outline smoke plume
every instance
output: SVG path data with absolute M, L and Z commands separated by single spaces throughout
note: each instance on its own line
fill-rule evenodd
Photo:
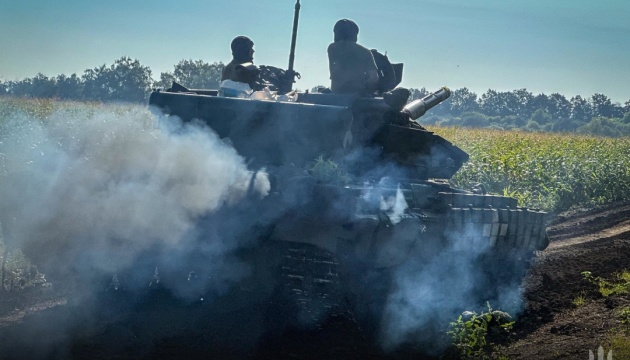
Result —
M 241 234 L 254 225 L 243 221 L 274 221 L 276 214 L 263 213 L 231 217 L 230 210 L 248 197 L 260 198 L 269 195 L 270 184 L 267 174 L 259 169 L 249 169 L 243 158 L 227 143 L 202 124 L 182 124 L 173 119 L 163 119 L 142 107 L 77 105 L 53 111 L 44 120 L 16 112 L 0 122 L 0 221 L 8 246 L 22 249 L 45 273 L 89 279 L 105 274 L 121 273 L 135 267 L 150 270 L 121 280 L 121 286 L 140 288 L 147 285 L 155 268 L 159 269 L 156 277 L 182 273 L 202 280 L 199 287 L 179 286 L 178 282 L 167 283 L 173 292 L 187 298 L 198 296 L 201 288 L 219 292 L 247 275 L 252 269 L 231 255 L 252 240 Z M 403 218 L 411 211 L 399 187 L 392 197 L 379 199 L 376 208 L 388 216 L 391 224 L 378 228 L 409 240 L 419 239 L 414 250 L 404 254 L 409 260 L 394 271 L 390 287 L 367 283 L 367 292 L 385 291 L 377 297 L 385 299 L 380 331 L 383 347 L 392 350 L 405 343 L 421 343 L 427 349 L 438 348 L 449 323 L 462 311 L 485 305 L 476 301 L 487 297 L 477 295 L 488 285 L 485 273 L 494 270 L 481 268 L 479 259 L 490 249 L 482 245 L 468 242 L 466 234 L 447 233 L 447 247 L 440 248 L 425 234 L 403 232 L 419 231 L 417 226 L 408 226 Z M 374 149 L 362 149 L 347 156 L 367 179 L 405 178 L 404 171 L 393 164 L 376 165 Z M 518 284 L 508 284 L 490 299 L 492 306 L 513 314 L 521 308 Z M 287 185 L 281 197 L 288 209 L 309 201 L 297 185 L 293 194 Z M 332 208 L 342 208 L 339 217 L 348 215 L 347 202 Z M 391 179 L 379 185 L 396 189 Z M 365 241 L 373 241 L 372 233 L 366 235 Z M 332 230 L 327 239 L 336 239 Z
M 264 172 L 249 171 L 242 157 L 209 129 L 198 124 L 184 125 L 160 119 L 143 107 L 125 106 L 74 106 L 54 111 L 44 119 L 34 119 L 23 113 L 11 114 L 0 126 L 0 149 L 4 167 L 0 187 L 0 213 L 7 243 L 22 250 L 48 273 L 66 274 L 109 274 L 129 268 L 144 254 L 151 253 L 175 266 L 194 268 L 188 259 L 176 257 L 190 255 L 194 242 L 190 239 L 198 235 L 195 228 L 198 221 L 221 208 L 232 206 L 249 193 L 264 197 L 269 192 L 269 182 Z M 217 235 L 203 246 L 209 264 L 222 264 L 225 254 L 238 247 L 234 239 Z
M 394 272 L 392 288 L 387 298 L 383 320 L 381 324 L 381 340 L 384 348 L 390 350 L 406 344 L 420 345 L 424 350 L 437 355 L 449 345 L 447 334 L 449 324 L 465 311 L 473 311 L 480 312 L 486 310 L 488 305 L 517 316 L 522 309 L 522 301 L 519 278 L 515 277 L 501 284 L 496 283 L 487 275 L 497 273 L 513 266 L 505 262 L 502 269 L 497 261 L 483 262 L 483 258 L 493 251 L 488 245 L 470 241 L 466 234 L 445 229 L 448 246 L 426 256 L 422 242 L 429 243 L 431 239 L 424 238 L 409 259 Z M 516 274 L 521 270 L 514 268 Z

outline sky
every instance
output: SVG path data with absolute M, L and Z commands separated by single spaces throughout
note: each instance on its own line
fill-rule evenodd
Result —
M 622 104 L 630 98 L 630 0 L 407 0 L 302 0 L 294 68 L 303 76 L 296 84 L 297 89 L 309 89 L 317 85 L 330 85 L 326 50 L 333 37 L 332 29 L 337 19 L 350 18 L 360 26 L 359 44 L 385 52 L 393 63 L 405 63 L 402 86 L 435 90 L 443 86 L 456 89 L 465 87 L 480 95 L 488 90 L 509 91 L 524 88 L 536 94 L 557 92 L 569 98 L 575 95 L 589 97 L 595 93 L 601 93 Z M 47 76 L 82 74 L 86 69 L 111 64 L 121 56 L 128 56 L 151 68 L 157 80 L 161 72 L 172 71 L 175 64 L 184 59 L 228 63 L 231 59 L 229 43 L 237 35 L 248 35 L 255 43 L 255 64 L 287 68 L 295 0 L 187 0 L 171 1 L 139 0 L 0 0 L 0 81 L 16 80 L 42 73 Z

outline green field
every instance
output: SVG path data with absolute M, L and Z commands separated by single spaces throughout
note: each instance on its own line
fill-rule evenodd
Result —
M 536 133 L 482 129 L 448 128 L 432 127 L 429 129 L 446 138 L 470 154 L 470 159 L 453 179 L 455 185 L 465 188 L 476 182 L 483 183 L 491 193 L 513 196 L 519 200 L 520 205 L 543 209 L 554 212 L 565 210 L 573 206 L 599 204 L 630 198 L 630 138 L 611 138 L 562 134 Z
M 452 180 L 455 186 L 471 189 L 473 183 L 482 183 L 490 193 L 512 196 L 518 199 L 520 205 L 555 212 L 565 210 L 573 206 L 600 204 L 630 198 L 630 138 L 614 138 L 482 129 L 431 127 L 429 129 L 446 138 L 470 154 L 470 159 Z M 123 114 L 133 110 L 138 114 L 138 105 L 111 105 L 96 103 L 64 102 L 52 100 L 31 100 L 0 98 L 0 157 L 2 153 L 2 140 L 11 136 L 11 127 L 6 125 L 8 120 L 16 121 L 16 119 L 44 121 L 55 114 L 59 114 L 83 116 L 100 112 L 117 113 Z M 139 121 L 147 121 L 150 115 L 147 110 Z

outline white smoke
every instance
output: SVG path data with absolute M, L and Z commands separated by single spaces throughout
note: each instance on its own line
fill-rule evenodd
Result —
M 428 257 L 422 257 L 417 253 L 411 255 L 409 260 L 395 271 L 393 279 L 393 287 L 387 298 L 384 317 L 381 327 L 381 341 L 385 349 L 392 350 L 404 344 L 421 344 L 425 350 L 439 355 L 449 343 L 446 333 L 450 322 L 454 321 L 464 310 L 486 310 L 486 300 L 493 308 L 503 310 L 514 316 L 519 314 L 523 306 L 521 292 L 518 281 L 499 284 L 489 281 L 488 274 L 508 269 L 513 264 L 503 263 L 504 268 L 498 268 L 495 261 L 488 267 L 484 267 L 484 262 L 479 260 L 486 254 L 494 252 L 488 245 L 472 240 L 466 233 L 445 229 L 447 241 L 440 250 Z M 497 291 L 492 294 L 487 291 L 495 287 Z M 424 238 L 423 242 L 428 243 L 432 240 Z
M 208 217 L 234 205 L 252 192 L 264 198 L 271 189 L 265 172 L 252 172 L 233 148 L 202 125 L 183 125 L 158 118 L 143 107 L 78 105 L 54 111 L 44 120 L 21 113 L 0 119 L 0 182 L 0 223 L 11 228 L 11 238 L 3 239 L 13 247 L 20 248 L 46 271 L 70 274 L 78 272 L 113 273 L 140 262 L 153 270 L 156 261 L 163 265 L 159 274 L 196 269 L 193 263 L 202 263 L 211 268 L 198 275 L 206 279 L 214 269 L 223 279 L 213 279 L 213 285 L 222 286 L 244 276 L 248 269 L 232 261 L 229 254 L 242 245 L 236 235 L 244 224 L 233 217 L 208 221 Z M 488 249 L 465 242 L 465 234 L 449 234 L 450 246 L 427 258 L 410 254 L 410 260 L 396 271 L 385 308 L 385 317 L 381 327 L 385 349 L 393 349 L 407 342 L 433 343 L 462 310 L 471 310 L 471 299 L 483 285 L 483 271 L 475 260 Z M 402 192 L 399 188 L 394 196 L 378 197 L 378 208 L 387 214 L 393 225 L 400 222 L 408 207 Z M 517 286 L 504 289 L 491 305 L 512 314 L 521 305 Z M 376 179 L 402 172 L 392 164 L 369 171 Z M 186 295 L 188 290 L 177 288 L 175 292 Z M 149 281 L 151 273 L 140 281 Z M 418 251 L 425 251 L 421 243 Z
M 395 196 L 381 197 L 380 202 L 380 210 L 384 212 L 389 218 L 392 224 L 398 224 L 401 220 L 408 206 L 406 201 L 404 195 L 399 186 L 398 187 Z
M 166 252 L 180 250 L 192 235 L 199 219 L 223 207 L 233 205 L 252 191 L 265 197 L 271 187 L 264 172 L 254 173 L 248 170 L 243 158 L 209 129 L 199 125 L 174 125 L 167 121 L 160 121 L 145 108 L 138 106 L 97 106 L 77 105 L 54 111 L 42 121 L 19 112 L 9 115 L 0 125 L 0 151 L 3 160 L 0 184 L 0 221 L 10 226 L 11 238 L 4 240 L 13 246 L 22 249 L 37 263 L 52 271 L 63 273 L 82 271 L 113 272 L 131 265 L 142 253 L 157 247 Z M 233 250 L 238 244 L 213 244 L 213 255 L 224 256 L 219 249 Z M 229 242 L 235 240 L 223 238 L 212 240 Z

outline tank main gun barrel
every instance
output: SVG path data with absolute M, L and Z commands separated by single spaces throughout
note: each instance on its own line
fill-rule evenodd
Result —
M 450 89 L 446 87 L 442 87 L 442 88 L 420 99 L 417 99 L 407 104 L 401 111 L 403 113 L 407 115 L 410 119 L 415 120 L 425 114 L 427 111 L 450 97 L 451 93 Z

